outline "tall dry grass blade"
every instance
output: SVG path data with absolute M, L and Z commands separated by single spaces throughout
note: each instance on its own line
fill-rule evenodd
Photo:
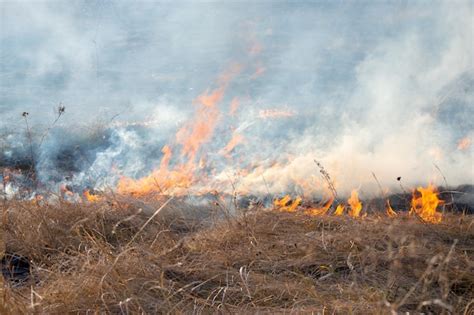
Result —
M 162 210 L 168 205 L 168 203 L 174 199 L 174 196 L 168 198 L 168 200 L 156 210 L 152 216 L 145 222 L 139 230 L 132 238 L 127 244 L 126 247 L 128 247 L 134 242 L 137 237 L 145 228 L 159 213 Z

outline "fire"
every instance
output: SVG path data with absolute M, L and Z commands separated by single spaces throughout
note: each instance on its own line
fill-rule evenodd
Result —
M 136 180 L 126 177 L 121 178 L 117 186 L 117 191 L 121 194 L 131 194 L 137 196 L 144 196 L 155 192 L 166 193 L 174 193 L 178 194 L 183 193 L 183 190 L 190 187 L 195 180 L 193 169 L 183 166 L 172 171 L 167 170 L 161 171 L 158 169 L 154 171 L 148 176 Z
M 289 201 L 291 200 L 291 196 L 287 195 L 280 199 L 276 199 L 274 202 L 274 206 L 278 208 L 280 208 L 286 206 Z
M 236 113 L 239 107 L 240 103 L 239 99 L 236 97 L 234 97 L 231 102 L 230 106 L 230 110 L 229 114 L 230 116 L 234 116 Z
M 397 212 L 394 211 L 390 204 L 390 202 L 391 201 L 387 200 L 386 205 L 386 212 L 389 217 L 393 218 L 398 216 Z
M 468 137 L 463 137 L 465 138 L 460 139 L 458 143 L 457 149 L 460 150 L 467 150 L 471 145 L 471 139 Z
M 217 104 L 222 98 L 225 90 L 224 86 L 219 88 L 211 92 L 206 91 L 206 92 L 198 97 L 196 101 L 199 105 L 197 109 L 195 120 L 188 125 L 181 128 L 176 135 L 177 142 L 182 145 L 182 156 L 187 157 L 190 161 L 194 161 L 200 147 L 211 139 L 218 121 L 220 113 Z
M 307 214 L 315 216 L 318 215 L 323 215 L 327 214 L 327 213 L 334 201 L 334 197 L 331 197 L 329 200 L 324 203 L 321 207 L 311 208 L 308 209 L 304 212 Z
M 436 211 L 438 207 L 443 201 L 438 198 L 437 193 L 432 185 L 430 185 L 426 188 L 420 187 L 416 189 L 413 194 L 413 198 L 411 202 L 411 207 L 410 214 L 417 214 L 423 221 L 433 223 L 439 223 L 442 219 L 442 214 Z M 293 200 L 290 195 L 287 195 L 282 198 L 274 200 L 274 206 L 281 211 L 295 212 L 303 200 L 299 197 Z M 361 216 L 363 205 L 359 199 L 357 190 L 352 190 L 350 198 L 347 200 L 348 214 L 350 217 L 355 218 L 365 217 L 366 215 Z M 309 208 L 304 210 L 305 214 L 316 216 L 322 215 L 326 215 L 334 202 L 334 198 L 332 197 L 319 207 Z M 389 199 L 386 202 L 386 213 L 388 217 L 393 218 L 397 217 L 399 214 L 392 208 Z M 342 216 L 346 207 L 344 204 L 338 204 L 334 213 L 335 216 Z
M 201 150 L 202 146 L 210 141 L 213 136 L 221 115 L 218 105 L 222 100 L 226 90 L 232 78 L 240 72 L 241 68 L 239 65 L 235 65 L 219 77 L 217 87 L 211 90 L 209 89 L 197 97 L 194 102 L 196 106 L 196 113 L 194 118 L 176 132 L 176 142 L 180 145 L 181 149 L 180 156 L 182 161 L 171 167 L 169 166 L 173 156 L 172 148 L 168 145 L 164 146 L 162 150 L 163 156 L 159 167 L 154 170 L 147 176 L 136 180 L 128 177 L 122 177 L 117 184 L 117 191 L 122 194 L 131 194 L 137 196 L 143 196 L 157 192 L 161 194 L 184 194 L 189 187 L 196 183 L 198 178 L 201 182 L 206 177 L 202 174 L 198 174 L 199 170 L 204 168 L 203 164 L 206 159 Z M 228 153 L 243 140 L 242 136 L 234 134 L 234 138 L 231 141 L 224 149 L 223 153 Z M 236 110 L 238 106 L 238 102 L 236 98 L 230 106 Z
M 280 210 L 290 212 L 295 212 L 297 208 L 301 203 L 302 199 L 298 196 L 293 202 L 291 196 L 287 195 L 282 198 L 274 200 L 274 206 Z M 350 209 L 348 213 L 350 217 L 356 218 L 360 217 L 360 214 L 362 210 L 362 203 L 359 201 L 357 191 L 353 190 L 350 197 L 347 201 Z M 326 215 L 331 207 L 334 201 L 334 197 L 330 197 L 322 206 L 305 209 L 304 213 L 313 216 Z M 345 209 L 344 205 L 340 204 L 337 207 L 333 215 L 339 216 L 343 215 Z
M 287 195 L 280 199 L 276 199 L 274 202 L 274 206 L 280 210 L 281 211 L 291 212 L 295 212 L 297 208 L 301 203 L 302 199 L 298 197 L 294 200 L 292 200 L 291 196 Z
M 243 142 L 244 142 L 245 138 L 240 134 L 236 132 L 234 132 L 232 138 L 228 143 L 219 153 L 225 156 L 228 156 L 230 153 L 235 147 Z
M 413 197 L 411 203 L 411 207 L 410 214 L 414 213 L 420 217 L 423 221 L 431 223 L 440 223 L 442 219 L 442 214 L 436 211 L 438 207 L 443 201 L 438 198 L 437 193 L 434 187 L 430 184 L 427 188 L 419 187 L 418 186 L 417 190 L 420 196 L 416 196 L 416 191 L 413 192 Z
M 348 200 L 348 203 L 350 207 L 349 214 L 351 217 L 355 218 L 360 216 L 360 213 L 362 209 L 362 204 L 359 200 L 357 191 L 352 189 L 351 196 Z
M 340 205 L 342 204 L 338 205 L 334 213 L 334 215 L 339 216 L 343 215 L 343 213 L 345 209 L 344 205 Z
M 102 200 L 103 199 L 99 196 L 95 194 L 91 194 L 89 190 L 85 190 L 83 194 L 86 200 L 90 202 L 98 202 Z

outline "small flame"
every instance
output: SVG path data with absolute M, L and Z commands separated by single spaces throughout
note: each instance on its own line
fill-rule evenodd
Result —
M 83 196 L 84 194 L 84 196 L 88 202 L 98 202 L 102 200 L 103 199 L 99 196 L 95 194 L 90 194 L 92 193 L 88 190 L 85 190 Z
M 323 215 L 327 214 L 327 213 L 334 201 L 334 197 L 331 197 L 323 206 L 314 208 L 310 208 L 305 211 L 306 214 L 315 216 L 319 215 Z
M 393 218 L 398 216 L 397 212 L 394 211 L 390 204 L 390 202 L 391 201 L 387 200 L 387 205 L 386 212 L 389 217 Z
M 421 196 L 417 196 L 415 190 L 413 193 L 413 197 L 411 203 L 411 207 L 410 214 L 416 213 L 423 221 L 431 223 L 440 223 L 442 219 L 442 213 L 437 212 L 437 208 L 443 201 L 438 198 L 437 193 L 434 187 L 430 184 L 427 188 L 420 187 L 416 189 Z
M 287 195 L 280 199 L 276 199 L 274 202 L 274 206 L 278 208 L 280 208 L 286 206 L 289 201 L 291 200 L 291 196 Z
M 362 209 L 362 204 L 359 200 L 357 191 L 352 189 L 351 196 L 348 200 L 348 203 L 350 207 L 349 215 L 354 218 L 359 217 Z
M 334 213 L 334 215 L 339 216 L 343 215 L 343 213 L 345 209 L 344 205 L 339 204 L 336 209 Z

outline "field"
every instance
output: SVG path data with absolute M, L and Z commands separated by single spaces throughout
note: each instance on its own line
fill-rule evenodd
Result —
M 121 314 L 152 313 L 256 313 L 373 314 L 431 313 L 436 314 L 474 314 L 474 216 L 461 214 L 445 214 L 441 223 L 432 225 L 406 213 L 391 219 L 383 213 L 358 218 L 328 215 L 312 216 L 256 207 L 231 215 L 218 206 L 201 209 L 173 201 L 160 210 L 163 200 L 146 206 L 137 202 L 113 200 L 74 204 L 63 202 L 53 205 L 28 202 L 6 201 L 3 205 L 9 212 L 3 216 L 6 253 L 29 259 L 31 275 L 19 283 L 19 276 L 4 280 L 1 308 L 1 314 L 36 313 L 60 314 L 71 313 L 116 313 Z M 7 269 L 15 264 L 4 264 L 4 275 L 9 275 Z M 192 213 L 207 213 L 200 218 Z

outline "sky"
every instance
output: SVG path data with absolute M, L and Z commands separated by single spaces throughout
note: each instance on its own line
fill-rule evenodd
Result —
M 441 180 L 439 167 L 453 185 L 473 182 L 472 146 L 458 149 L 461 139 L 473 140 L 474 12 L 472 1 L 111 1 L 0 1 L 0 115 L 6 155 L 25 154 L 25 123 L 21 113 L 26 111 L 32 128 L 41 134 L 55 118 L 54 109 L 60 104 L 66 106 L 66 112 L 41 146 L 37 147 L 38 170 L 46 181 L 60 181 L 63 174 L 58 169 L 58 156 L 71 146 L 81 144 L 89 162 L 75 163 L 76 178 L 91 177 L 91 168 L 106 177 L 112 166 L 118 164 L 127 176 L 142 177 L 160 164 L 162 146 L 171 143 L 178 146 L 174 133 L 196 115 L 196 98 L 218 87 L 223 76 L 235 70 L 218 105 L 220 116 L 213 137 L 204 145 L 210 160 L 221 169 L 257 161 L 285 161 L 283 166 L 265 175 L 273 179 L 271 190 L 287 190 L 289 178 L 306 176 L 309 172 L 317 174 L 313 159 L 322 160 L 342 191 L 356 187 L 368 191 L 375 189 L 371 172 L 376 173 L 384 185 L 394 186 L 396 176 L 402 176 L 411 185 Z M 244 139 L 232 152 L 232 162 L 216 156 L 236 129 Z M 242 179 L 255 190 L 263 190 L 260 179 Z M 97 126 L 103 126 L 104 141 L 95 140 L 91 135 Z M 270 111 L 289 114 L 270 118 L 262 118 Z M 130 123 L 148 122 L 149 128 L 134 128 Z M 231 115 L 232 100 L 238 103 L 238 109 Z

